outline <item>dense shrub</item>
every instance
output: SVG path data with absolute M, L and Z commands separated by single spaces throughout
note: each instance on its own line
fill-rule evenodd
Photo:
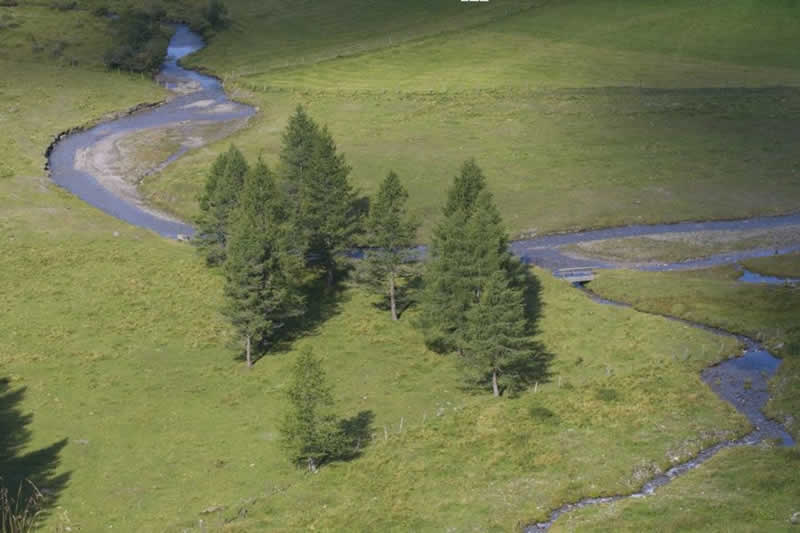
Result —
M 169 41 L 169 35 L 162 26 L 162 22 L 166 14 L 162 9 L 155 9 L 148 11 L 133 9 L 125 12 L 110 23 L 113 35 L 111 48 L 106 52 L 104 59 L 107 68 L 127 70 L 137 72 L 156 72 L 160 67 L 164 59 Z
M 226 25 L 228 12 L 226 7 L 222 0 L 210 0 L 204 14 L 206 19 L 212 28 L 218 29 Z

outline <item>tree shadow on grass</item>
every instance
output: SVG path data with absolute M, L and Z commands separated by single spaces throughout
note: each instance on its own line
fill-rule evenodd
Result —
M 318 334 L 320 326 L 328 320 L 339 313 L 342 305 L 351 299 L 343 289 L 343 283 L 340 281 L 332 287 L 328 287 L 324 276 L 316 276 L 305 284 L 303 290 L 306 300 L 306 306 L 301 316 L 288 319 L 279 329 L 276 336 L 267 343 L 257 343 L 254 347 L 254 363 L 268 356 L 286 353 L 291 351 L 293 343 L 301 338 Z M 245 361 L 245 355 L 242 346 L 237 345 L 236 360 Z M 346 278 L 347 268 L 337 270 L 336 280 Z
M 344 418 L 339 421 L 338 426 L 345 439 L 346 445 L 344 451 L 333 460 L 348 461 L 358 458 L 362 454 L 363 448 L 367 446 L 371 441 L 373 432 L 372 428 L 375 416 L 371 410 L 365 410 L 349 418 Z
M 419 304 L 419 297 L 423 286 L 423 282 L 421 273 L 416 273 L 403 284 L 398 285 L 396 289 L 396 300 L 398 319 L 402 319 L 404 313 L 415 307 Z M 390 312 L 391 308 L 389 295 L 384 293 L 379 301 L 373 303 L 373 307 L 383 312 Z
M 67 439 L 60 440 L 47 447 L 24 453 L 31 439 L 31 433 L 28 427 L 34 417 L 30 414 L 23 414 L 19 407 L 24 398 L 26 388 L 12 389 L 8 378 L 0 378 L 0 486 L 8 490 L 8 496 L 16 501 L 16 506 L 21 507 L 38 492 L 42 495 L 37 504 L 41 519 L 54 505 L 61 492 L 66 486 L 70 478 L 70 473 L 56 474 L 60 461 L 59 455 L 67 443 Z M 6 526 L 9 510 L 0 508 L 0 526 Z

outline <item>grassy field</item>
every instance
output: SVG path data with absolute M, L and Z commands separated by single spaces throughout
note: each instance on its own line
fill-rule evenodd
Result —
M 629 302 L 637 309 L 676 316 L 707 324 L 763 341 L 767 347 L 784 359 L 771 385 L 772 398 L 767 406 L 767 412 L 786 423 L 795 438 L 800 437 L 800 379 L 800 328 L 796 319 L 800 314 L 800 291 L 792 287 L 747 284 L 736 281 L 740 274 L 733 266 L 707 270 L 687 272 L 651 273 L 616 271 L 605 272 L 591 284 L 593 290 L 601 295 L 615 300 Z M 797 273 L 796 261 L 793 269 L 786 267 L 787 260 L 769 257 L 758 260 L 759 269 L 770 273 L 780 267 L 782 272 Z
M 756 249 L 777 249 L 789 245 L 800 245 L 800 226 L 787 226 L 782 228 L 774 229 L 739 231 L 713 231 L 664 234 L 651 236 L 593 241 L 562 247 L 565 252 L 621 263 L 648 262 L 661 262 L 672 263 L 726 253 Z M 796 260 L 796 256 L 788 256 L 774 266 L 779 269 L 785 262 L 787 268 Z M 768 258 L 763 264 L 773 264 Z
M 499 400 L 463 387 L 452 359 L 428 352 L 411 324 L 413 309 L 396 325 L 358 287 L 346 287 L 334 301 L 324 301 L 325 317 L 306 337 L 245 371 L 220 308 L 221 277 L 207 269 L 191 248 L 117 222 L 50 184 L 42 170 L 44 149 L 55 133 L 141 102 L 160 100 L 165 94 L 145 78 L 102 72 L 100 58 L 109 38 L 101 21 L 87 11 L 0 7 L 0 17 L 25 19 L 22 24 L 0 28 L 0 304 L 7 312 L 0 315 L 0 377 L 9 379 L 31 435 L 12 456 L 1 458 L 0 471 L 20 476 L 37 467 L 44 483 L 58 475 L 70 477 L 46 523 L 85 531 L 214 529 L 507 530 L 544 517 L 549 509 L 579 497 L 635 490 L 651 475 L 713 443 L 748 431 L 747 422 L 701 383 L 698 370 L 737 351 L 736 342 L 628 309 L 604 308 L 541 271 L 543 311 L 539 339 L 553 356 L 551 380 L 517 398 Z M 515 69 L 495 91 L 446 92 L 429 85 L 408 92 L 385 85 L 356 90 L 337 87 L 256 88 L 282 60 L 287 82 L 304 59 L 381 48 L 389 36 L 403 42 L 397 53 L 424 52 L 426 34 L 443 42 L 496 25 L 530 45 L 528 30 L 512 27 L 529 15 L 502 19 L 511 2 L 490 2 L 490 10 L 456 14 L 456 4 L 412 2 L 395 18 L 387 2 L 352 2 L 338 6 L 230 0 L 234 22 L 197 61 L 255 70 L 232 76 L 228 85 L 262 107 L 260 119 L 233 139 L 249 153 L 274 161 L 279 133 L 292 106 L 302 100 L 334 133 L 356 168 L 353 179 L 368 193 L 389 165 L 401 172 L 428 227 L 446 184 L 462 159 L 475 154 L 486 169 L 510 227 L 517 233 L 663 217 L 693 216 L 697 194 L 716 192 L 703 208 L 711 217 L 744 210 L 741 191 L 761 192 L 749 201 L 754 212 L 792 209 L 795 133 L 800 94 L 790 89 L 639 90 L 634 88 L 545 90 L 511 84 Z M 286 368 L 305 344 L 321 355 L 336 391 L 342 417 L 370 411 L 375 438 L 361 458 L 308 475 L 290 466 L 278 449 L 276 424 L 282 412 Z M 637 38 L 649 58 L 691 56 L 693 64 L 739 75 L 741 64 L 758 73 L 738 81 L 791 82 L 795 56 L 765 53 L 789 40 L 793 8 L 780 2 L 752 11 L 709 5 L 727 17 L 740 16 L 743 39 L 745 14 L 761 22 L 746 46 L 674 49 L 642 44 L 677 25 L 636 12 L 642 26 Z M 587 2 L 550 2 L 533 29 L 554 44 L 559 31 L 573 35 L 574 46 L 603 49 L 623 67 L 631 57 L 604 11 L 585 15 L 606 18 L 606 35 L 579 33 Z M 198 151 L 163 175 L 163 188 L 185 186 L 169 203 L 180 213 L 192 213 L 192 190 L 223 143 Z M 643 174 L 676 198 L 668 210 L 642 192 Z M 775 413 L 789 413 L 791 384 L 776 385 Z M 693 38 L 734 42 L 700 24 Z M 740 299 L 718 302 L 735 320 Z M 253 38 L 260 23 L 283 28 Z M 269 47 L 295 34 L 294 45 Z M 768 328 L 793 327 L 788 321 L 767 323 Z M 619 10 L 638 9 L 633 2 L 619 2 Z M 57 33 L 70 44 L 49 43 Z
M 579 510 L 556 522 L 553 531 L 589 530 L 594 531 L 779 531 L 792 529 L 790 518 L 800 510 L 797 505 L 800 489 L 796 474 L 800 459 L 796 446 L 788 450 L 762 447 L 726 450 L 703 466 L 658 491 L 655 496 L 642 500 L 631 500 Z M 669 314 L 712 325 L 763 340 L 783 361 L 771 385 L 772 397 L 767 406 L 767 413 L 785 423 L 796 439 L 800 436 L 800 395 L 800 331 L 795 320 L 800 312 L 800 294 L 796 289 L 738 283 L 735 268 L 727 267 L 703 271 L 674 273 L 606 272 L 591 284 L 592 289 L 603 296 L 632 303 L 636 308 L 652 312 Z M 755 259 L 746 265 L 765 273 L 800 274 L 795 256 Z

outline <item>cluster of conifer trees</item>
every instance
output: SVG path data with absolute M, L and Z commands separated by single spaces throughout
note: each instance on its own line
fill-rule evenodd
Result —
M 225 312 L 242 336 L 248 365 L 252 366 L 254 354 L 267 353 L 285 324 L 305 314 L 307 281 L 321 275 L 332 287 L 342 264 L 359 247 L 364 253 L 358 272 L 388 298 L 392 319 L 398 320 L 397 292 L 409 275 L 418 275 L 413 248 L 418 227 L 406 211 L 408 194 L 395 173 L 390 171 L 368 206 L 348 182 L 350 169 L 326 127 L 318 126 L 301 106 L 297 108 L 283 134 L 279 165 L 274 173 L 261 159 L 251 167 L 236 147 L 219 156 L 210 170 L 201 200 L 196 242 L 210 265 L 221 265 L 225 276 Z M 527 378 L 535 373 L 539 350 L 532 339 L 534 310 L 530 307 L 530 272 L 508 251 L 509 240 L 481 169 L 472 160 L 465 162 L 450 189 L 424 265 L 417 323 L 424 331 L 427 344 L 438 351 L 458 353 L 471 380 L 491 387 L 494 394 L 527 385 Z
M 457 353 L 470 382 L 490 387 L 496 397 L 504 390 L 517 390 L 542 377 L 546 360 L 533 336 L 536 308 L 535 282 L 527 269 L 509 252 L 509 239 L 482 172 L 473 160 L 466 161 L 451 186 L 422 269 L 418 268 L 419 250 L 413 249 L 418 226 L 407 213 L 408 194 L 395 173 L 390 172 L 369 204 L 359 197 L 348 181 L 350 169 L 327 129 L 316 124 L 301 106 L 296 109 L 283 134 L 279 163 L 274 173 L 260 158 L 252 167 L 235 146 L 219 156 L 212 166 L 201 196 L 196 243 L 210 266 L 221 266 L 225 277 L 225 312 L 243 339 L 248 367 L 255 356 L 268 352 L 284 325 L 305 315 L 309 280 L 320 279 L 332 288 L 342 265 L 360 249 L 364 254 L 357 267 L 358 277 L 387 297 L 393 321 L 398 319 L 398 292 L 407 277 L 422 275 L 417 325 L 424 330 L 427 345 L 442 353 Z M 313 470 L 324 461 L 353 455 L 361 440 L 330 412 L 334 400 L 319 359 L 307 350 L 296 360 L 287 394 L 290 407 L 281 428 L 285 445 L 293 460 Z

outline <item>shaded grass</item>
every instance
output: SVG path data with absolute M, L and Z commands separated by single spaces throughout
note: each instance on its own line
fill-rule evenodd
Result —
M 792 244 L 800 244 L 800 226 L 789 226 L 784 228 L 743 231 L 712 231 L 677 233 L 638 237 L 592 241 L 563 247 L 562 251 L 618 262 L 658 262 L 673 263 L 725 253 L 756 249 L 780 248 Z M 780 262 L 789 267 L 791 259 L 785 259 Z M 769 258 L 766 264 L 772 264 Z
M 715 532 L 750 531 L 788 531 L 792 529 L 791 518 L 799 510 L 800 488 L 796 473 L 800 468 L 800 454 L 796 448 L 791 450 L 760 447 L 727 449 L 704 465 L 658 490 L 655 496 L 644 499 L 626 500 L 609 505 L 595 506 L 576 511 L 557 521 L 551 531 L 692 531 Z
M 353 167 L 352 181 L 366 193 L 374 193 L 381 178 L 392 168 L 399 174 L 410 191 L 409 208 L 423 223 L 422 239 L 427 239 L 449 182 L 463 160 L 473 155 L 484 169 L 506 223 L 515 235 L 624 224 L 783 213 L 794 210 L 800 189 L 797 162 L 793 154 L 800 150 L 800 136 L 795 125 L 800 107 L 800 92 L 791 89 L 755 90 L 640 91 L 633 89 L 599 89 L 595 90 L 485 94 L 434 94 L 302 92 L 251 93 L 247 99 L 262 109 L 249 128 L 230 139 L 251 157 L 261 154 L 274 165 L 280 146 L 280 133 L 296 103 L 304 103 L 315 118 L 327 124 Z M 171 167 L 151 184 L 152 192 L 175 199 L 170 205 L 174 212 L 188 218 L 196 212 L 196 198 L 206 171 L 224 143 L 198 150 Z
M 592 290 L 607 298 L 631 303 L 638 309 L 675 316 L 707 324 L 763 341 L 770 350 L 784 359 L 771 383 L 771 398 L 765 410 L 768 414 L 784 422 L 795 438 L 800 437 L 800 368 L 800 325 L 796 319 L 800 314 L 800 291 L 792 287 L 748 284 L 737 282 L 739 274 L 733 266 L 702 271 L 659 273 L 616 271 L 604 271 L 591 285 Z M 771 262 L 779 262 L 781 258 L 764 258 L 759 263 L 766 269 Z

